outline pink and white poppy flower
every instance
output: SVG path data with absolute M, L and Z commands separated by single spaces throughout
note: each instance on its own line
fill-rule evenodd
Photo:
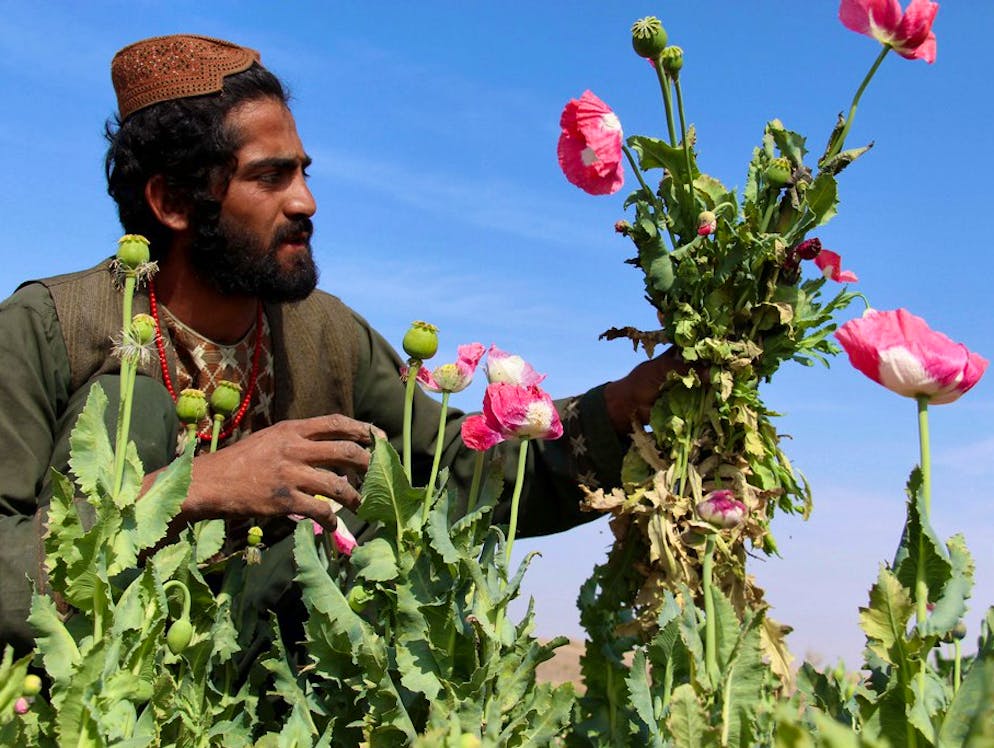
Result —
M 495 345 L 491 345 L 487 353 L 485 368 L 487 378 L 490 383 L 503 382 L 525 386 L 538 385 L 545 379 L 546 375 L 539 373 L 519 355 L 510 354 L 500 349 Z
M 457 361 L 443 364 L 430 371 L 426 367 L 422 367 L 418 370 L 417 381 L 428 390 L 437 393 L 444 392 L 453 393 L 462 391 L 471 383 L 477 367 L 485 352 L 484 346 L 477 342 L 459 346 L 457 350 Z M 407 377 L 407 367 L 401 367 L 401 377 Z
M 469 417 L 463 422 L 462 433 L 464 441 L 470 448 L 482 451 L 502 441 L 510 439 L 557 439 L 563 435 L 563 427 L 551 397 L 538 386 L 525 386 L 496 381 L 488 386 L 484 397 L 483 413 Z
M 624 183 L 622 140 L 623 134 L 620 121 L 613 111 L 600 99 L 588 90 L 583 93 L 580 99 L 569 100 L 560 118 L 561 133 L 557 150 L 560 167 L 569 181 L 590 194 L 599 195 L 616 193 Z
M 846 351 L 853 366 L 870 378 L 898 394 L 912 398 L 927 397 L 929 403 L 942 404 L 955 401 L 978 382 L 988 366 L 988 361 L 966 347 L 931 329 L 924 320 L 903 309 L 891 311 L 868 310 L 863 316 L 846 323 L 834 334 Z
M 718 529 L 731 529 L 741 524 L 748 512 L 746 505 L 736 499 L 733 491 L 726 489 L 721 489 L 709 492 L 702 501 L 696 505 L 696 510 L 699 517 Z
M 892 48 L 905 59 L 921 59 L 931 64 L 936 59 L 936 39 L 932 26 L 939 7 L 938 3 L 927 0 L 912 0 L 903 13 L 899 0 L 841 0 L 839 12 L 840 21 L 849 29 L 868 36 Z

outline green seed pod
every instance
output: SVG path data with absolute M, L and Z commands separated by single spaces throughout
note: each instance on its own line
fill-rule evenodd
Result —
M 633 50 L 641 57 L 655 60 L 664 50 L 668 40 L 668 36 L 659 19 L 653 16 L 647 16 L 636 21 L 631 28 Z
M 176 409 L 177 415 L 180 421 L 185 424 L 198 424 L 207 414 L 207 410 L 208 406 L 206 397 L 203 391 L 195 389 L 186 389 L 181 391 L 176 403 Z
M 153 339 L 155 334 L 156 326 L 154 318 L 147 314 L 140 313 L 133 316 L 131 327 L 131 333 L 137 343 L 143 346 L 149 344 Z
M 22 695 L 26 697 L 33 697 L 39 694 L 42 689 L 42 682 L 39 676 L 32 674 L 28 674 L 24 679 L 22 687 Z
M 779 157 L 772 160 L 767 166 L 764 173 L 767 180 L 772 184 L 776 186 L 780 186 L 789 183 L 791 180 L 793 171 L 790 161 L 785 157 Z
M 237 383 L 226 380 L 220 380 L 210 396 L 210 406 L 213 413 L 222 415 L 228 417 L 235 413 L 239 407 L 241 402 L 241 386 Z
M 247 533 L 247 544 L 252 547 L 260 545 L 263 535 L 263 531 L 261 527 L 257 526 L 251 526 Z
M 656 291 L 664 293 L 672 287 L 674 280 L 674 272 L 672 262 L 670 256 L 665 253 L 658 257 L 651 263 L 648 276 L 650 286 Z
M 185 650 L 191 641 L 193 633 L 193 627 L 188 618 L 178 618 L 170 627 L 166 635 L 167 645 L 170 651 L 174 654 L 178 654 Z
M 350 607 L 354 612 L 359 613 L 364 609 L 373 598 L 373 595 L 361 586 L 355 586 L 350 589 L 346 596 L 347 601 Z
M 404 336 L 402 345 L 405 352 L 414 359 L 424 360 L 429 359 L 437 353 L 438 343 L 438 327 L 423 321 L 414 321 Z
M 148 262 L 150 258 L 149 241 L 143 236 L 136 234 L 128 234 L 121 237 L 118 242 L 118 248 L 116 256 L 118 261 L 126 267 L 133 270 L 140 265 Z
M 677 78 L 679 73 L 683 66 L 683 61 L 684 53 L 681 47 L 675 45 L 666 47 L 662 52 L 660 56 L 660 62 L 664 70 L 673 78 Z

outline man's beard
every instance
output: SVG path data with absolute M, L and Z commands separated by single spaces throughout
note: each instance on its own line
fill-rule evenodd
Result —
M 316 287 L 318 275 L 310 247 L 310 237 L 313 231 L 312 221 L 306 217 L 293 219 L 278 229 L 267 247 L 253 234 L 215 215 L 210 217 L 201 215 L 195 222 L 193 239 L 190 249 L 190 261 L 196 273 L 223 294 L 249 296 L 271 303 L 299 301 L 309 295 Z M 277 254 L 281 245 L 290 239 L 306 242 L 306 251 L 295 255 L 289 267 L 283 267 Z

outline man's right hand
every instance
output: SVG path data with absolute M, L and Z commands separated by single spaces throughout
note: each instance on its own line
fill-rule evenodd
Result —
M 338 414 L 277 423 L 213 453 L 194 458 L 191 485 L 178 520 L 183 525 L 205 519 L 274 518 L 295 514 L 310 518 L 332 532 L 337 525 L 337 518 L 329 502 L 315 495 L 328 497 L 353 510 L 359 507 L 360 495 L 348 479 L 347 475 L 364 475 L 368 468 L 373 435 L 386 437 L 377 427 Z

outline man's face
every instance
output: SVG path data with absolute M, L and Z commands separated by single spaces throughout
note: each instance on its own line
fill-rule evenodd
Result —
M 300 300 L 316 287 L 317 273 L 310 246 L 315 201 L 307 185 L 305 169 L 310 162 L 297 133 L 292 115 L 283 104 L 273 99 L 261 99 L 240 105 L 228 115 L 226 124 L 238 134 L 241 145 L 235 153 L 237 164 L 221 200 L 218 220 L 202 217 L 193 224 L 194 233 L 190 259 L 196 270 L 222 293 L 252 296 L 274 302 Z

